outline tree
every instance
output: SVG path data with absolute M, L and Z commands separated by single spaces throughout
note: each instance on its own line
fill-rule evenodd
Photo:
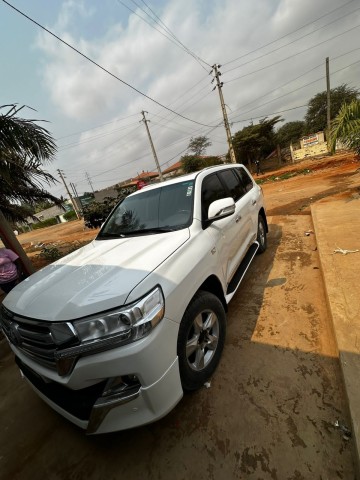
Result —
M 0 113 L 0 209 L 8 220 L 15 221 L 23 221 L 29 214 L 29 204 L 32 208 L 36 203 L 48 200 L 59 204 L 58 199 L 43 189 L 42 183 L 45 182 L 49 185 L 57 181 L 53 176 L 42 169 L 42 165 L 52 160 L 56 152 L 55 142 L 50 133 L 44 128 L 36 124 L 34 120 L 21 119 L 18 114 L 22 108 L 15 105 L 2 105 L 0 110 L 7 109 L 6 113 Z
M 206 136 L 199 136 L 195 138 L 191 137 L 188 147 L 188 151 L 192 152 L 195 156 L 200 156 L 204 154 L 206 150 L 206 148 L 212 145 L 212 144 Z
M 277 142 L 282 148 L 289 147 L 290 143 L 294 143 L 298 141 L 304 135 L 305 121 L 291 121 L 293 122 L 288 122 L 279 128 L 276 134 Z
M 184 173 L 190 173 L 201 170 L 201 169 L 212 166 L 217 165 L 222 163 L 220 158 L 217 156 L 213 156 L 199 157 L 195 155 L 185 155 L 181 157 L 182 167 Z
M 330 147 L 333 153 L 336 146 L 336 142 L 339 141 L 350 149 L 355 151 L 357 155 L 360 155 L 360 100 L 354 100 L 349 104 L 343 104 L 338 114 L 332 123 L 331 130 L 331 142 Z
M 204 168 L 204 164 L 203 159 L 198 157 L 199 156 L 191 155 L 185 155 L 181 157 L 182 167 L 184 173 L 191 173 L 200 170 Z
M 104 202 L 94 202 L 83 207 L 83 212 L 85 225 L 89 228 L 99 228 L 109 215 L 112 210 L 116 205 L 130 194 L 135 191 L 135 187 L 122 187 L 118 190 L 118 194 L 117 198 L 105 197 Z
M 257 125 L 251 124 L 245 127 L 241 130 L 235 133 L 233 137 L 233 144 L 236 154 L 236 158 L 242 161 L 241 159 L 246 159 L 250 168 L 251 164 L 251 161 L 255 161 L 265 157 L 275 149 L 276 145 L 276 136 L 274 130 L 274 126 L 281 121 L 281 116 L 277 116 L 271 119 L 263 118 Z
M 310 133 L 314 133 L 325 130 L 327 127 L 327 92 L 324 91 L 317 94 L 310 99 L 305 117 L 305 134 Z M 337 115 L 342 105 L 351 103 L 354 100 L 358 99 L 359 95 L 359 91 L 357 89 L 349 87 L 346 83 L 330 90 L 331 116 L 332 121 Z

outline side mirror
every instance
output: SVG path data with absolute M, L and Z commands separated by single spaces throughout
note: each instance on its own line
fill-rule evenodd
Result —
M 220 219 L 225 218 L 231 215 L 235 212 L 235 203 L 232 197 L 227 197 L 222 199 L 214 201 L 210 205 L 208 211 L 208 218 L 207 222 L 212 222 Z

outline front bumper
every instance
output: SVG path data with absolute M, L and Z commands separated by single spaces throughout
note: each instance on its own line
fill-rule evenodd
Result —
M 180 400 L 183 394 L 180 379 L 176 347 L 178 324 L 164 318 L 148 337 L 128 345 L 80 358 L 71 374 L 67 377 L 60 377 L 52 370 L 37 364 L 12 345 L 19 367 L 30 384 L 43 400 L 55 410 L 90 434 L 111 432 L 135 427 L 156 421 L 168 413 Z M 111 378 L 135 374 L 140 383 L 139 388 L 120 399 L 102 397 L 107 382 Z

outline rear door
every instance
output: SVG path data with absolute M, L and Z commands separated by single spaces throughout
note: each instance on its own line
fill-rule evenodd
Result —
M 232 198 L 234 199 L 236 208 L 235 213 L 231 218 L 231 223 L 228 234 L 229 242 L 229 256 L 227 276 L 228 283 L 230 281 L 246 253 L 251 242 L 252 222 L 250 213 L 251 211 L 251 200 L 247 194 L 245 187 L 235 168 L 224 170 L 218 172 L 219 177 Z

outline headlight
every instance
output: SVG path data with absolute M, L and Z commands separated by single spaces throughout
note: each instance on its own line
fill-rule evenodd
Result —
M 123 308 L 103 314 L 73 322 L 74 327 L 82 344 L 86 343 L 115 337 L 121 343 L 127 343 L 135 341 L 147 335 L 155 325 L 157 325 L 164 315 L 164 299 L 160 287 L 156 287 L 153 291 L 141 299 Z
M 165 304 L 163 295 L 160 287 L 157 287 L 144 297 L 137 301 L 125 307 L 84 319 L 78 320 L 73 322 L 73 326 L 80 341 L 80 345 L 67 348 L 56 351 L 54 355 L 56 362 L 57 370 L 60 376 L 68 375 L 73 369 L 75 364 L 79 357 L 92 354 L 139 340 L 149 334 L 152 329 L 160 322 L 164 315 Z

